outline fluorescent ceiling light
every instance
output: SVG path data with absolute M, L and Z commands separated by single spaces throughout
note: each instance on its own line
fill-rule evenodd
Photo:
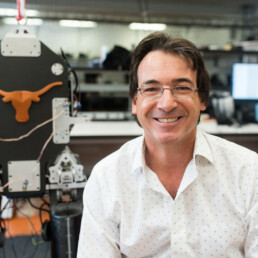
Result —
M 158 23 L 132 23 L 128 25 L 131 30 L 145 30 L 158 31 L 162 31 L 166 29 L 167 27 L 167 25 L 166 24 Z
M 38 19 L 32 18 L 22 19 L 22 20 L 18 22 L 15 18 L 4 18 L 3 21 L 6 24 L 11 25 L 15 25 L 19 24 L 24 25 L 30 25 L 39 26 L 43 24 L 43 20 L 42 19 Z
M 60 20 L 59 23 L 60 26 L 67 27 L 77 27 L 88 28 L 92 28 L 97 26 L 97 23 L 92 21 L 88 21 L 72 20 Z
M 18 15 L 18 13 L 17 9 L 11 8 L 0 8 L 0 16 L 5 16 L 14 17 Z M 38 16 L 39 12 L 36 10 L 26 9 L 25 12 L 27 17 L 33 17 Z

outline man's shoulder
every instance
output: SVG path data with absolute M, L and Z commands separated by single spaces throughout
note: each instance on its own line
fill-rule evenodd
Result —
M 209 145 L 213 152 L 221 152 L 225 155 L 234 156 L 238 156 L 239 158 L 248 157 L 252 157 L 257 159 L 258 155 L 257 153 L 241 145 L 224 138 L 220 136 L 212 135 L 205 132 L 203 132 L 203 134 L 207 141 Z
M 115 168 L 117 165 L 125 162 L 128 163 L 133 160 L 135 156 L 139 151 L 142 145 L 143 141 L 143 135 L 128 141 L 121 146 L 121 147 L 98 162 L 95 166 L 95 168 L 105 167 L 109 167 L 111 166 Z
M 93 187 L 94 188 L 96 184 L 100 187 L 101 191 L 110 198 L 115 198 L 115 196 L 119 195 L 123 192 L 124 188 L 137 183 L 135 180 L 136 168 L 139 167 L 140 161 L 139 153 L 141 153 L 143 140 L 142 137 L 138 137 L 129 141 L 122 145 L 119 149 L 105 157 L 96 164 L 91 172 L 89 179 L 86 185 L 88 188 Z

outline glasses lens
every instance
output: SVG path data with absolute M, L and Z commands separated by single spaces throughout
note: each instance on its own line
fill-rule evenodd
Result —
M 196 90 L 194 88 L 187 86 L 175 86 L 177 87 L 169 88 L 164 88 L 164 90 L 168 90 L 172 91 L 174 97 L 181 98 L 185 98 L 192 97 L 194 94 Z M 143 96 L 150 97 L 159 97 L 162 95 L 163 91 L 163 87 L 159 85 L 147 85 L 149 86 L 144 86 L 140 88 L 137 89 L 140 90 Z
M 141 90 L 144 96 L 151 97 L 160 96 L 161 94 L 162 88 L 159 86 L 145 86 L 141 88 Z
M 186 86 L 177 86 L 179 87 L 174 87 L 173 90 L 173 95 L 176 97 L 189 97 L 193 96 L 194 92 L 194 89 L 190 87 Z

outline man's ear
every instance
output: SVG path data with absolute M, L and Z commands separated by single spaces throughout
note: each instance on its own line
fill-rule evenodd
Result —
M 201 102 L 200 109 L 200 111 L 205 111 L 207 107 L 206 106 L 203 102 Z
M 137 99 L 137 95 L 135 95 L 132 102 L 132 114 L 136 115 L 137 113 L 137 109 L 136 105 Z

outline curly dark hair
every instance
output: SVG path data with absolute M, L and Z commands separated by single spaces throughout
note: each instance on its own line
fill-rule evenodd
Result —
M 210 82 L 209 75 L 207 71 L 202 57 L 199 51 L 193 43 L 181 37 L 173 37 L 163 33 L 159 32 L 155 32 L 145 37 L 142 41 L 141 41 L 133 52 L 132 56 L 129 79 L 130 78 L 129 94 L 133 99 L 137 91 L 138 83 L 138 78 L 137 73 L 139 65 L 143 59 L 149 52 L 153 51 L 158 50 L 162 51 L 166 53 L 171 53 L 177 55 L 181 57 L 185 60 L 187 64 L 192 70 L 197 71 L 197 82 L 198 92 L 201 100 L 207 107 L 210 89 Z

